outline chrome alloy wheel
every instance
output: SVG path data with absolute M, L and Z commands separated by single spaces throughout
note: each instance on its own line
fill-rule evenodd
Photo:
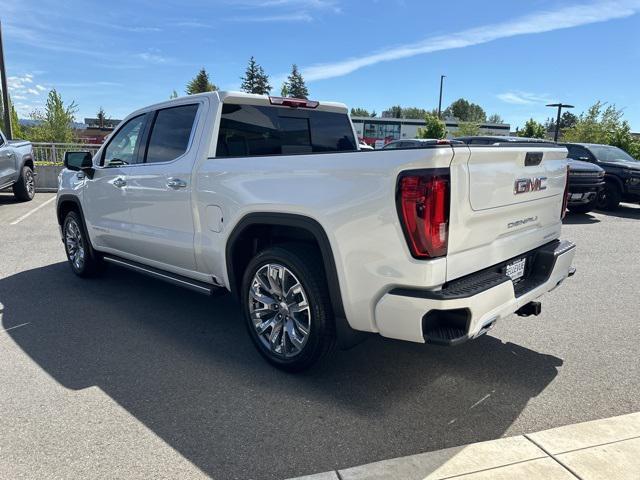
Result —
M 26 169 L 25 178 L 25 184 L 29 197 L 33 197 L 35 193 L 35 182 L 34 175 L 31 169 Z
M 65 231 L 65 244 L 69 258 L 76 270 L 81 271 L 84 265 L 85 259 L 85 250 L 81 230 L 76 221 L 72 219 L 67 223 Z
M 273 353 L 286 358 L 294 357 L 302 352 L 309 336 L 311 323 L 311 312 L 306 292 L 297 277 L 286 267 L 279 264 L 269 263 L 259 268 L 252 279 L 249 294 L 249 310 L 252 322 L 259 339 Z

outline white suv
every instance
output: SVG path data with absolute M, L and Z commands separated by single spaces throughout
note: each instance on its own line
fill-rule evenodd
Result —
M 408 341 L 452 345 L 478 336 L 514 312 L 523 315 L 540 313 L 536 299 L 571 275 L 574 245 L 559 240 L 566 193 L 566 148 L 515 144 L 508 147 L 472 147 L 435 141 L 427 148 L 361 152 L 346 107 L 342 104 L 214 91 L 178 99 L 138 110 L 125 119 L 95 156 L 82 152 L 69 153 L 61 177 L 56 207 L 63 240 L 73 272 L 81 276 L 95 275 L 109 262 L 207 294 L 227 288 L 239 299 L 252 341 L 267 360 L 285 370 L 308 368 L 335 345 L 353 345 L 365 331 Z

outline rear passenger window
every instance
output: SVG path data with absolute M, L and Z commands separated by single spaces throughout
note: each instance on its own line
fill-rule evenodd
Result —
M 283 107 L 223 104 L 216 156 L 221 157 L 268 155 L 282 155 L 325 152 L 357 151 L 354 134 L 347 114 Z
M 185 153 L 188 147 L 190 137 L 198 107 L 197 103 L 194 105 L 187 105 L 163 109 L 158 111 L 153 124 L 149 140 L 146 158 L 147 163 L 165 162 L 173 160 Z

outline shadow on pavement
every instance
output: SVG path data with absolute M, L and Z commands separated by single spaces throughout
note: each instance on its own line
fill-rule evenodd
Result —
M 102 279 L 82 280 L 73 275 L 66 264 L 60 263 L 23 272 L 0 280 L 0 300 L 4 305 L 2 329 L 29 322 L 30 326 L 8 331 L 15 342 L 46 372 L 66 388 L 77 390 L 96 385 L 205 473 L 216 478 L 285 478 L 501 437 L 531 399 L 544 390 L 555 377 L 562 360 L 487 336 L 457 348 L 449 349 L 385 340 L 377 336 L 351 350 L 338 352 L 323 367 L 298 376 L 281 373 L 265 363 L 251 345 L 235 304 L 228 295 L 212 299 L 112 267 Z
M 567 225 L 580 224 L 595 224 L 601 222 L 598 218 L 589 213 L 585 214 L 580 214 L 568 212 L 563 221 L 563 224 Z
M 606 210 L 598 211 L 598 213 L 614 217 L 634 219 L 640 219 L 640 209 L 637 205 L 631 204 L 621 204 L 618 208 L 614 210 Z

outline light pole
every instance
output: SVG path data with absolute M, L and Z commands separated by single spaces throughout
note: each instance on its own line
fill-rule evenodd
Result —
M 0 86 L 2 90 L 2 98 L 4 118 L 4 133 L 7 139 L 13 139 L 12 133 L 10 115 L 11 115 L 9 101 L 9 96 L 4 58 L 4 52 L 2 38 L 2 34 L 1 23 L 0 26 L 0 75 L 1 79 Z
M 441 118 L 442 95 L 443 93 L 443 81 L 446 77 L 445 75 L 441 75 L 440 84 L 439 102 L 438 107 L 438 118 Z
M 573 105 L 558 103 L 554 103 L 556 104 L 548 104 L 545 106 L 550 107 L 557 107 L 557 118 L 555 127 L 554 140 L 556 142 L 558 141 L 559 131 L 559 125 L 561 116 L 561 112 L 562 108 L 574 108 L 574 106 Z

